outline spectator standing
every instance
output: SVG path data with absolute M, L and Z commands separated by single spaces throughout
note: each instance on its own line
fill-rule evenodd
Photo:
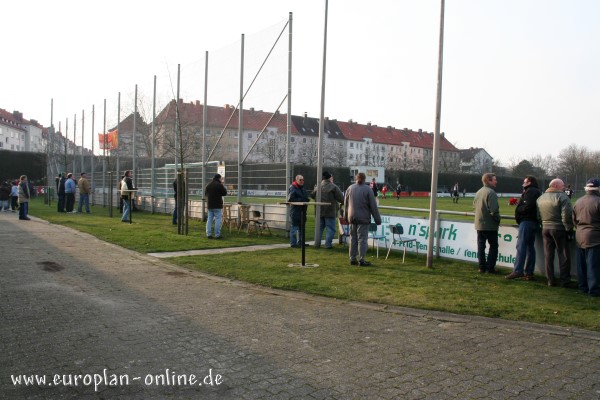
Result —
M 10 185 L 8 181 L 4 181 L 0 186 L 0 210 L 6 212 L 10 211 L 9 202 L 10 204 L 11 189 Z
M 600 184 L 600 180 L 596 178 L 591 178 L 587 183 L 585 188 L 586 194 L 578 199 L 573 208 L 573 222 L 576 228 L 577 258 L 578 286 L 581 291 L 595 297 L 600 296 Z
M 377 225 L 381 225 L 381 219 L 373 190 L 366 183 L 366 177 L 364 173 L 358 173 L 355 179 L 355 183 L 350 186 L 346 191 L 344 199 L 344 214 L 350 225 L 350 237 L 349 256 L 351 265 L 369 266 L 372 264 L 365 260 L 368 242 L 368 237 L 369 227 L 372 217 Z
M 132 179 L 131 172 L 130 170 L 126 170 L 123 178 L 121 182 L 121 197 L 123 205 L 122 217 L 121 222 L 130 222 L 131 202 L 130 196 L 131 192 L 129 191 L 135 190 Z
M 177 199 L 177 187 L 178 189 L 177 181 L 177 177 L 176 177 L 172 184 L 174 192 L 174 204 L 175 202 L 174 210 L 172 216 L 172 223 L 173 225 L 177 225 L 177 206 L 178 208 Z
M 399 181 L 396 187 L 396 199 L 399 200 L 401 195 L 402 187 L 402 186 Z
M 516 250 L 517 250 L 513 271 L 504 278 L 509 279 L 513 279 L 520 278 L 524 276 L 526 280 L 533 280 L 536 259 L 535 244 L 535 238 L 539 225 L 537 203 L 537 199 L 541 196 L 541 192 L 538 187 L 537 181 L 535 177 L 529 175 L 524 178 L 523 186 L 523 191 L 515 210 L 515 219 L 519 226 L 518 231 Z
M 28 216 L 28 204 L 30 197 L 30 193 L 29 186 L 26 175 L 22 175 L 20 178 L 20 182 L 18 188 L 19 213 L 19 220 L 31 220 Z
M 79 189 L 79 201 L 78 208 L 77 212 L 81 214 L 83 205 L 85 204 L 86 213 L 91 213 L 89 205 L 89 197 L 91 193 L 91 186 L 86 176 L 85 172 L 80 173 L 80 179 L 78 180 L 77 185 Z
M 483 187 L 479 189 L 475 195 L 473 204 L 475 211 L 474 225 L 477 232 L 478 260 L 480 273 L 488 272 L 494 274 L 498 272 L 495 266 L 497 261 L 498 251 L 498 231 L 501 218 L 500 215 L 498 199 L 495 189 L 497 185 L 497 178 L 495 174 L 491 173 L 485 173 L 482 177 Z M 489 243 L 489 252 L 486 260 L 486 242 Z
M 73 174 L 68 172 L 67 177 L 65 184 L 65 196 L 66 204 L 65 208 L 67 213 L 71 213 L 74 211 L 75 197 L 77 184 L 73 178 Z
M 224 201 L 223 202 L 223 197 L 227 195 L 227 190 L 223 184 L 224 180 L 220 174 L 216 174 L 211 182 L 205 187 L 205 194 L 207 198 L 208 217 L 206 227 L 206 235 L 208 239 L 212 239 L 212 226 L 214 220 L 214 239 L 221 239 L 222 213 Z
M 566 189 L 564 189 L 565 194 L 567 195 L 569 199 L 571 199 L 574 192 L 572 189 L 570 184 L 568 185 L 567 185 Z
M 329 203 L 329 205 L 320 205 L 320 227 L 319 240 L 322 238 L 323 232 L 326 228 L 325 247 L 327 249 L 333 249 L 333 239 L 335 235 L 336 225 L 336 220 L 338 212 L 338 203 L 343 203 L 344 199 L 344 195 L 338 186 L 333 183 L 333 177 L 329 172 L 325 171 L 322 175 L 322 179 L 319 190 L 321 191 L 321 201 Z M 316 188 L 311 196 L 314 200 L 316 196 Z
M 376 199 L 378 197 L 378 193 L 379 189 L 375 178 L 372 178 L 370 185 L 369 185 L 373 192 Z
M 18 199 L 19 181 L 15 179 L 12 183 L 11 188 L 11 195 L 10 193 L 11 199 L 11 211 L 14 212 L 18 209 Z
M 65 175 L 62 171 L 59 175 L 60 176 L 58 184 L 58 192 L 57 190 L 58 195 L 57 210 L 59 212 L 65 212 L 65 206 L 66 202 L 65 189 L 66 180 Z
M 453 187 L 452 190 L 452 197 L 453 203 L 458 203 L 459 195 L 459 186 L 458 182 L 456 182 Z
M 291 222 L 290 235 L 290 247 L 296 248 L 297 247 L 301 247 L 302 234 L 301 227 L 306 221 L 306 215 L 307 205 L 290 205 L 290 218 Z M 309 202 L 309 197 L 304 185 L 305 181 L 303 175 L 297 175 L 294 182 L 289 186 L 287 194 L 287 202 Z M 304 220 L 302 222 L 302 216 Z
M 572 240 L 573 236 L 572 208 L 570 199 L 564 191 L 564 182 L 560 179 L 553 179 L 549 184 L 549 188 L 538 198 L 537 202 L 539 218 L 542 224 L 542 234 L 544 246 L 545 262 L 545 270 L 548 286 L 554 286 L 554 268 L 555 250 L 558 256 L 560 275 L 560 287 L 569 287 L 571 278 L 570 272 L 571 268 L 570 252 L 568 245 L 568 241 Z

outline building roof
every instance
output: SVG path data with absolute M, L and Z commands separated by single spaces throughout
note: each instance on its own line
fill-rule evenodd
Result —
M 0 108 L 0 124 L 11 127 L 11 128 L 24 131 L 26 130 L 21 126 L 22 122 L 22 118 L 21 117 L 21 121 L 12 113 Z
M 461 149 L 459 150 L 460 154 L 460 157 L 461 161 L 469 161 L 473 160 L 475 156 L 481 152 L 485 152 L 485 154 L 489 157 L 493 159 L 486 150 L 482 148 L 477 148 L 471 147 L 467 149 Z
M 177 108 L 174 99 L 157 115 L 157 123 L 163 123 L 167 121 L 175 121 L 176 109 L 179 108 L 179 114 L 182 124 L 201 126 L 203 122 L 203 106 L 199 101 L 187 103 L 180 100 Z M 244 109 L 243 118 L 244 129 L 248 130 L 261 131 L 268 123 L 268 127 L 276 128 L 280 132 L 285 132 L 287 129 L 287 119 L 286 114 L 270 113 L 251 108 L 249 109 Z M 212 106 L 207 106 L 207 125 L 222 128 L 226 126 L 229 129 L 238 129 L 239 125 L 239 111 L 233 105 L 226 105 L 222 107 Z M 292 133 L 296 133 L 292 128 Z

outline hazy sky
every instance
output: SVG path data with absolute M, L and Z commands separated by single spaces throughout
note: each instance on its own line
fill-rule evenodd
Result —
M 319 117 L 320 112 L 325 0 L 138 1 L 134 0 L 93 2 L 57 0 L 4 1 L 0 33 L 4 43 L 0 66 L 0 108 L 19 111 L 46 126 L 50 124 L 50 98 L 54 99 L 54 125 L 69 119 L 70 130 L 77 114 L 78 143 L 81 139 L 81 114 L 85 112 L 86 147 L 90 147 L 92 105 L 96 106 L 94 132 L 102 132 L 103 99 L 107 99 L 108 125 L 115 122 L 117 93 L 121 92 L 122 109 L 131 111 L 134 87 L 138 83 L 141 99 L 150 104 L 153 75 L 157 75 L 159 91 L 172 97 L 171 80 L 175 80 L 178 63 L 182 65 L 182 96 L 185 101 L 203 100 L 204 51 L 209 51 L 209 76 L 220 74 L 219 83 L 209 84 L 209 105 L 235 104 L 239 96 L 240 37 L 246 35 L 246 57 L 251 60 L 252 46 L 256 41 L 269 48 L 288 18 L 288 13 L 293 11 L 293 82 L 292 113 Z M 554 155 L 572 143 L 598 150 L 600 103 L 600 0 L 446 0 L 442 113 L 441 129 L 457 148 L 483 147 L 504 165 L 535 154 Z M 440 0 L 329 0 L 325 112 L 326 117 L 433 132 L 435 124 L 436 90 Z M 268 83 L 257 84 L 256 97 L 245 101 L 245 108 L 275 109 L 285 93 L 287 74 L 287 29 L 276 51 L 279 67 L 273 67 Z M 255 72 L 249 66 L 243 77 L 246 88 Z M 265 56 L 262 50 L 254 53 L 259 61 Z

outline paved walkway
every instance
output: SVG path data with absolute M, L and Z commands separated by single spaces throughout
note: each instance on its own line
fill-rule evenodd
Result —
M 139 254 L 101 241 L 89 235 L 40 221 L 18 221 L 13 213 L 0 213 L 0 250 L 0 399 L 108 398 L 299 399 L 600 399 L 600 334 L 595 332 L 342 301 L 263 288 L 180 269 L 151 256 Z M 13 384 L 18 375 L 46 377 L 46 383 Z

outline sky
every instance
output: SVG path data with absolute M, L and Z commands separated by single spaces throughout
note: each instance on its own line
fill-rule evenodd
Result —
M 203 100 L 205 59 L 208 51 L 208 105 L 236 104 L 239 98 L 241 38 L 244 34 L 244 91 L 248 87 L 270 47 L 276 49 L 244 102 L 244 108 L 275 110 L 287 91 L 288 14 L 293 13 L 291 114 L 320 118 L 325 26 L 325 0 L 250 0 L 208 1 L 105 0 L 101 2 L 29 0 L 4 2 L 0 32 L 5 44 L 0 62 L 0 107 L 10 112 L 16 110 L 46 126 L 52 122 L 77 130 L 76 142 L 90 148 L 92 132 L 102 132 L 104 99 L 107 103 L 107 127 L 116 124 L 118 96 L 121 92 L 121 118 L 133 109 L 135 88 L 138 84 L 138 105 L 151 116 L 153 80 L 157 75 L 157 108 L 175 96 L 178 64 L 181 69 L 181 96 L 184 101 Z M 441 133 L 458 148 L 483 147 L 499 164 L 507 166 L 536 155 L 555 157 L 571 143 L 598 151 L 600 104 L 600 0 L 445 0 L 441 120 Z M 324 116 L 334 119 L 434 132 L 435 126 L 441 0 L 328 0 Z M 283 31 L 283 38 L 276 43 L 277 35 Z M 95 117 L 92 129 L 92 105 Z

